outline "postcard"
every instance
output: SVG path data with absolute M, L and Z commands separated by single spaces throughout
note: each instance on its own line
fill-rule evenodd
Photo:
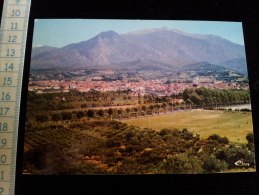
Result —
M 194 174 L 248 172 L 255 172 L 255 158 L 251 100 L 242 26 L 242 22 L 146 20 L 70 19 L 36 19 L 34 28 L 27 101 L 24 146 L 24 158 L 23 173 L 35 175 L 68 175 L 133 174 Z

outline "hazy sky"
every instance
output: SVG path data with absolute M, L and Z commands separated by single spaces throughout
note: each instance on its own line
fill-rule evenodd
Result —
M 120 34 L 132 31 L 151 28 L 161 28 L 165 27 L 182 31 L 189 33 L 198 34 L 212 34 L 220 36 L 233 42 L 239 44 L 244 45 L 243 37 L 242 22 L 219 22 L 197 21 L 185 21 L 163 20 L 114 20 L 80 19 L 39 19 L 35 20 L 33 40 L 33 46 L 41 46 L 43 45 L 57 47 L 62 47 L 67 45 L 71 43 L 76 43 L 87 40 L 95 36 L 101 32 L 105 31 L 112 30 Z

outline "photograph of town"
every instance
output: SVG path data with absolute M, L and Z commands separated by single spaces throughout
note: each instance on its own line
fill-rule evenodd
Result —
M 23 173 L 35 175 L 68 175 L 133 174 L 191 174 L 255 172 L 254 139 L 252 121 L 252 112 L 246 59 L 242 26 L 240 22 L 150 20 L 56 19 L 35 19 L 28 88 L 24 145 Z

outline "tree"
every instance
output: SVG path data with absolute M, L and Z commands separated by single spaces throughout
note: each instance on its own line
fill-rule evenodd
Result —
M 111 108 L 108 109 L 108 114 L 110 115 L 110 119 L 112 122 L 113 109 Z
M 167 105 L 171 106 L 171 112 L 173 112 L 173 103 L 171 101 L 167 103 L 169 104 Z
M 251 144 L 252 143 L 253 145 L 254 141 L 254 134 L 252 133 L 248 133 L 246 137 L 246 138 L 249 144 L 250 143 Z
M 130 108 L 126 108 L 126 112 L 128 113 L 128 118 L 130 118 L 130 114 L 131 110 Z
M 134 107 L 133 110 L 136 114 L 136 118 L 138 118 L 138 110 L 140 110 L 136 107 Z
M 90 118 L 94 117 L 95 113 L 93 109 L 89 109 L 86 114 L 87 114 L 88 118 L 89 121 L 90 119 Z
M 68 120 L 69 122 L 70 125 L 70 121 L 72 118 L 72 113 L 70 112 L 63 112 L 61 114 L 62 116 L 62 120 Z
M 146 117 L 146 112 L 147 108 L 144 104 L 142 107 L 143 112 L 144 111 Z
M 57 125 L 58 123 L 58 121 L 62 119 L 62 117 L 60 113 L 53 113 L 52 116 L 52 120 L 56 122 Z
M 208 138 L 209 140 L 213 140 L 219 143 L 219 144 L 223 144 L 224 145 L 229 144 L 229 139 L 226 137 L 221 137 L 217 134 L 212 134 L 214 135 L 210 135 Z
M 38 124 L 38 126 L 39 128 L 39 124 L 42 123 L 43 123 L 43 128 L 44 126 L 44 124 L 47 120 L 48 122 L 48 115 L 45 113 L 41 113 L 36 115 L 36 120 Z
M 81 118 L 85 116 L 84 112 L 82 111 L 78 111 L 75 113 L 76 115 L 79 120 L 79 122 Z
M 105 114 L 103 109 L 101 109 L 97 111 L 97 114 L 102 118 L 104 115 Z
M 123 112 L 123 111 L 124 110 L 121 109 L 117 110 L 118 115 L 119 113 L 120 118 L 123 116 L 121 116 Z
M 241 148 L 237 147 L 234 145 L 230 145 L 230 147 L 228 148 L 223 148 L 218 150 L 215 154 L 216 158 L 221 160 L 221 161 L 223 160 L 229 164 L 229 168 L 236 168 L 235 162 L 239 160 L 243 160 L 246 162 L 250 163 L 250 165 L 253 165 L 254 161 L 253 160 L 253 155 L 250 154 L 252 153 L 248 151 L 245 147 Z
M 198 158 L 193 156 L 189 156 L 185 153 L 180 153 L 182 154 L 171 155 L 164 161 L 161 162 L 159 167 L 156 171 L 155 169 L 155 173 L 162 174 L 160 173 L 173 174 L 186 174 L 203 173 L 202 164 L 202 163 Z
M 202 168 L 205 170 L 206 170 L 207 173 L 211 173 L 223 171 L 227 169 L 228 168 L 228 164 L 223 160 L 222 161 L 218 159 L 215 159 L 217 158 L 213 155 L 208 156 L 204 157 Z
M 149 109 L 151 110 L 152 116 L 153 116 L 154 105 L 149 105 Z
M 165 114 L 166 112 L 167 108 L 166 110 L 167 104 L 165 103 L 166 102 L 162 103 L 161 107 L 165 110 Z
M 248 142 L 248 144 L 247 145 L 249 150 L 254 152 L 254 134 L 252 133 L 248 133 L 246 137 L 246 138 Z
M 87 104 L 83 104 L 82 103 L 81 108 L 87 108 Z

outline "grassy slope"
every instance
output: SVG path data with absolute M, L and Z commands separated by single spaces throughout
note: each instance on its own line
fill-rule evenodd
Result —
M 204 138 L 212 134 L 217 134 L 228 137 L 230 141 L 235 142 L 243 143 L 247 143 L 246 137 L 247 133 L 252 132 L 252 118 L 250 113 L 234 112 L 212 111 L 193 110 L 189 111 L 183 112 L 157 116 L 144 118 L 133 119 L 124 122 L 130 125 L 135 125 L 144 128 L 146 127 L 151 128 L 158 130 L 165 128 L 176 128 L 181 129 L 186 128 L 191 132 L 200 134 L 201 138 Z

